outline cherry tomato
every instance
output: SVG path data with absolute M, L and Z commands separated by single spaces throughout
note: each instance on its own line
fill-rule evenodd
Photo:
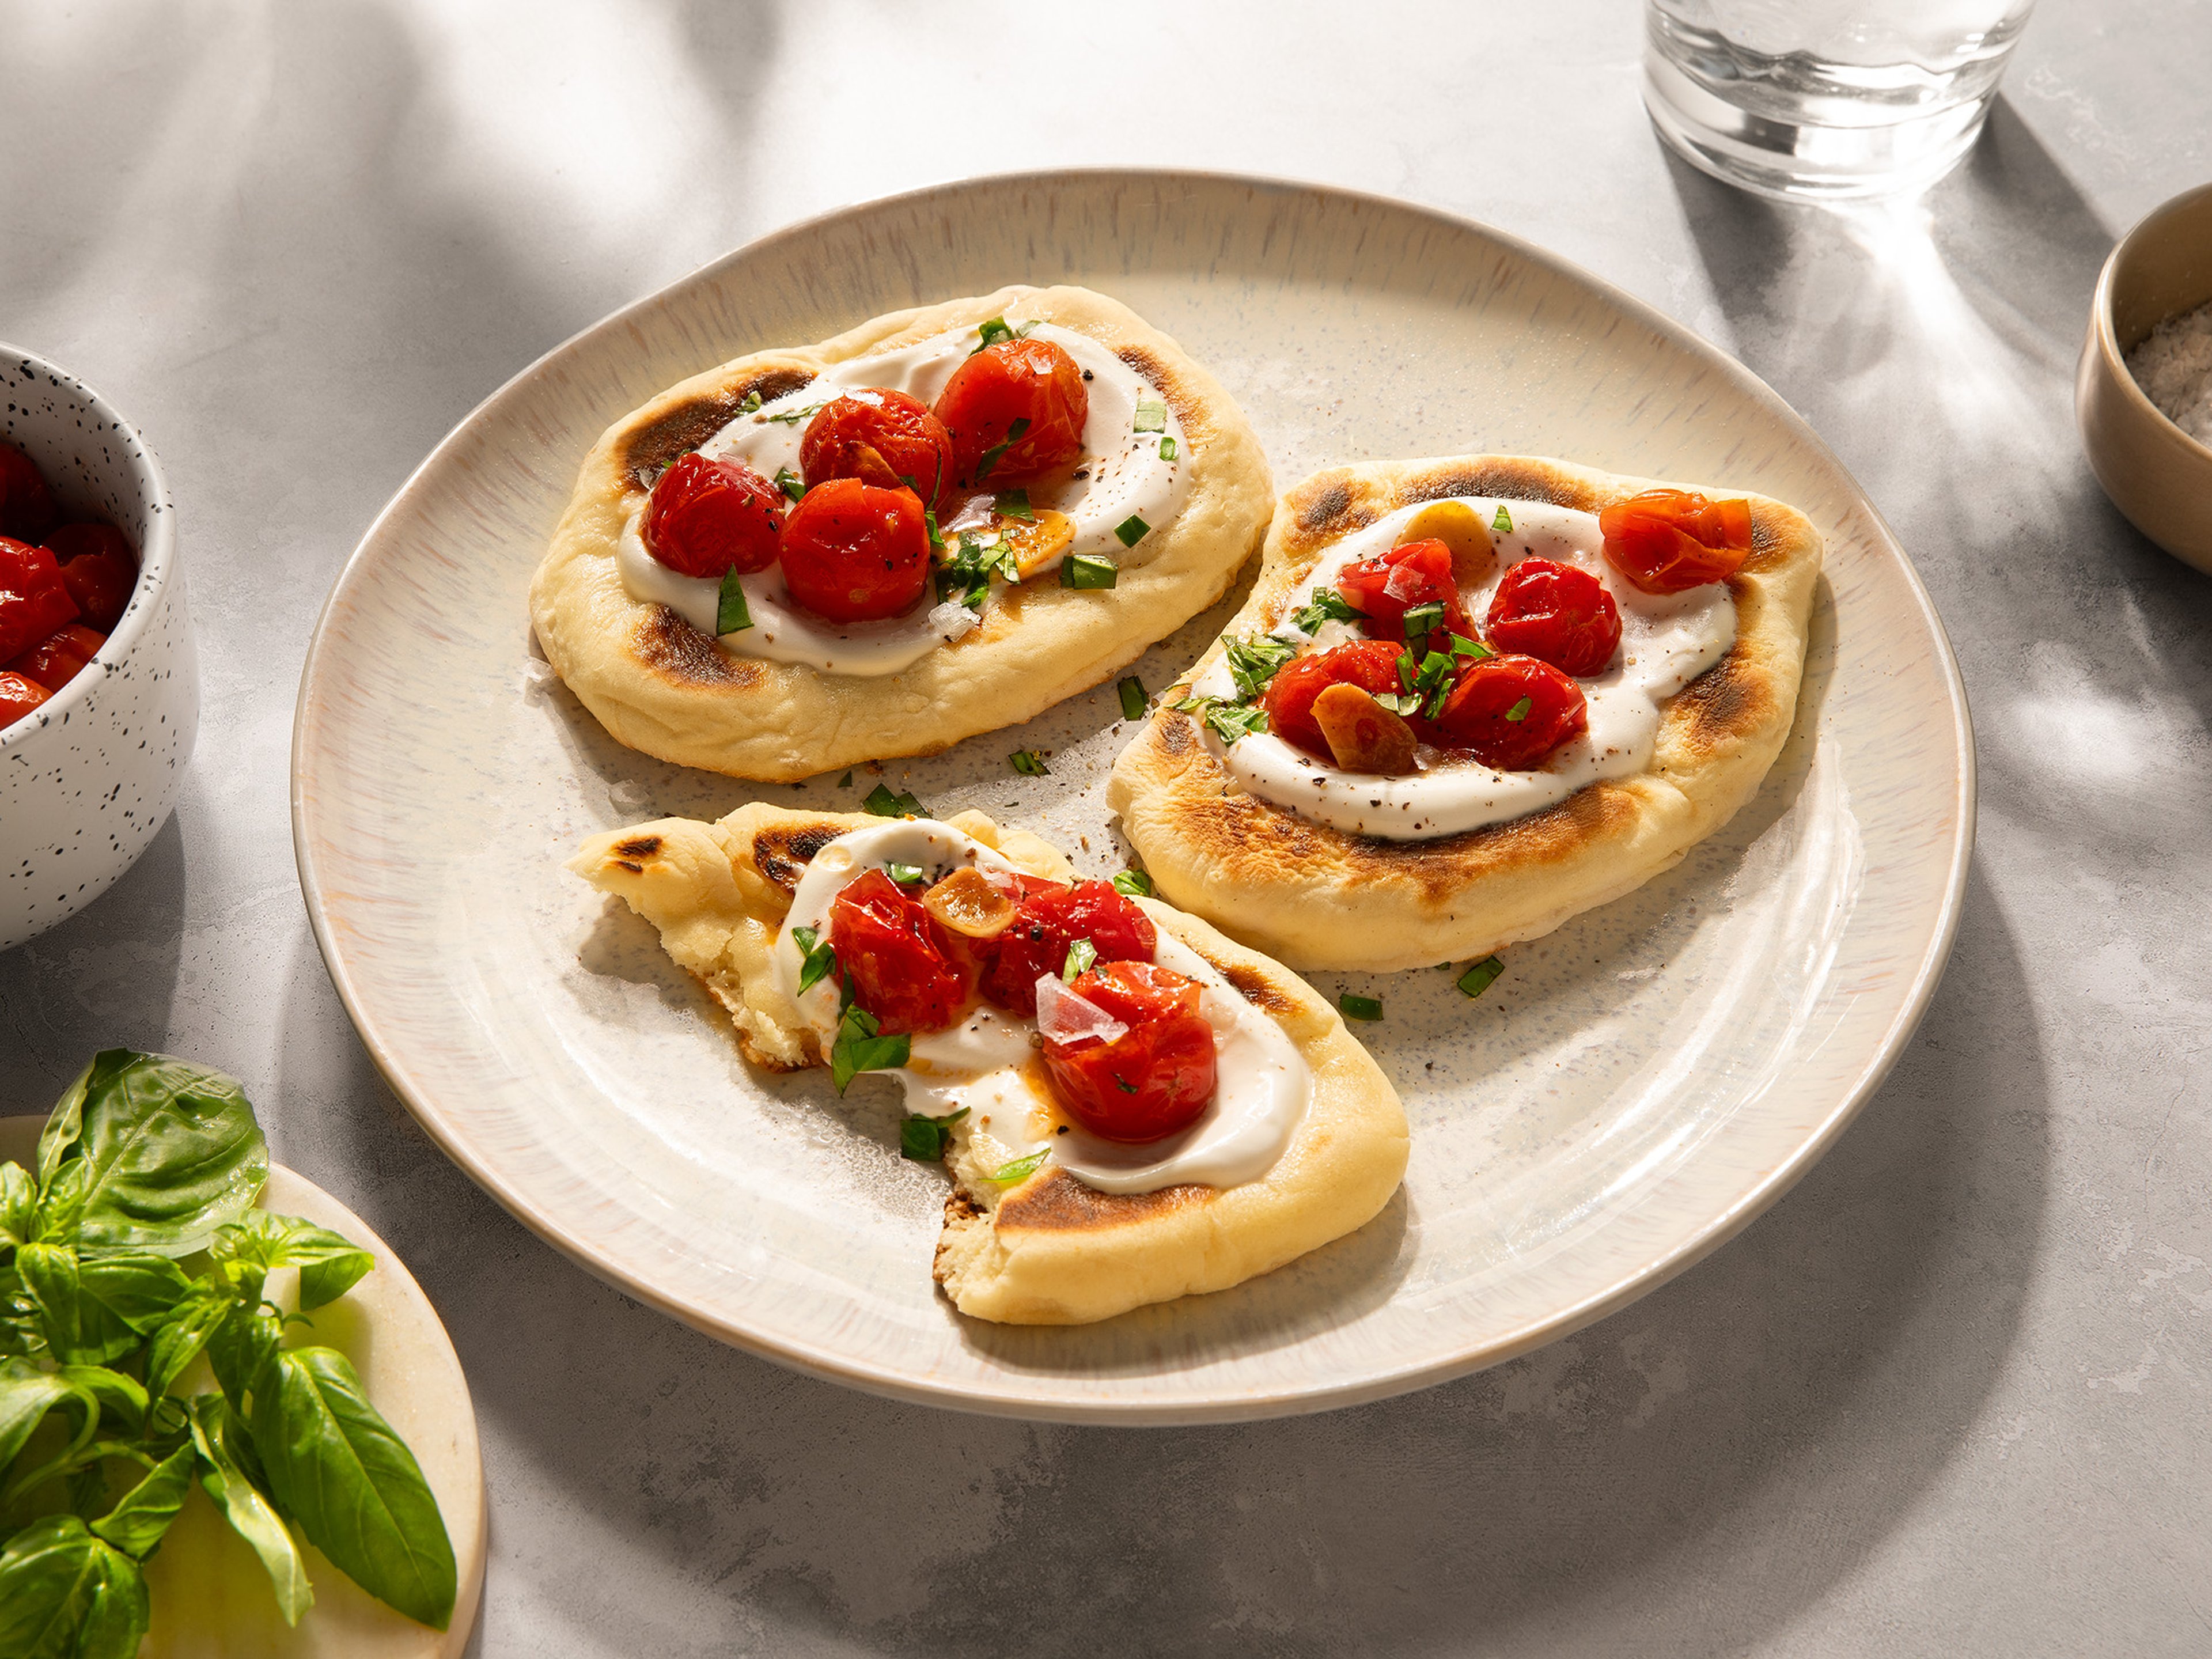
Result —
M 1199 1012 L 1200 988 L 1196 981 L 1146 962 L 1116 962 L 1099 965 L 1079 976 L 1072 988 L 1129 1028 L 1110 1042 L 1091 1036 L 1064 1043 L 1047 1038 L 1042 1050 L 1047 1071 L 1068 1114 L 1100 1138 L 1123 1143 L 1148 1143 L 1185 1128 L 1200 1115 L 1216 1091 L 1216 1048 L 1212 1029 Z
M 1631 582 L 1646 592 L 1667 595 L 1728 578 L 1741 566 L 1753 547 L 1749 502 L 1741 499 L 1712 502 L 1698 493 L 1656 489 L 1603 509 L 1599 515 L 1606 556 Z
M 1298 658 L 1278 672 L 1269 684 L 1264 699 L 1271 732 L 1324 762 L 1334 764 L 1331 750 L 1311 711 L 1314 702 L 1330 684 L 1352 684 L 1377 696 L 1401 690 L 1398 664 L 1402 653 L 1401 646 L 1377 639 L 1348 643 Z
M 0 672 L 12 672 L 35 682 L 51 692 L 57 692 L 88 665 L 105 641 L 105 635 L 75 623 L 62 628 L 12 660 L 0 665 Z
M 840 397 L 820 410 L 808 424 L 801 447 L 801 467 L 805 483 L 811 487 L 832 478 L 850 477 L 884 489 L 912 488 L 927 507 L 937 506 L 953 479 L 952 446 L 945 425 L 926 405 L 907 393 L 889 388 L 866 388 Z
M 51 696 L 51 693 L 43 686 L 18 674 L 0 671 L 0 728 L 4 728 L 33 711 Z
M 951 1025 L 967 998 L 968 978 L 946 936 L 920 903 L 876 868 L 848 884 L 831 902 L 829 936 L 841 974 L 852 976 L 857 1005 L 878 1018 L 884 1033 L 934 1031 Z
M 49 489 L 37 465 L 19 448 L 0 441 L 0 537 L 36 539 L 54 523 L 58 513 Z
M 64 582 L 55 556 L 46 550 L 0 536 L 0 662 L 14 658 L 78 617 L 78 607 Z
M 1125 961 L 1150 962 L 1157 945 L 1157 930 L 1141 908 L 1104 881 L 1091 880 L 1026 894 L 1012 924 L 990 943 L 978 988 L 996 1006 L 1026 1016 L 1036 1014 L 1036 981 L 1042 974 L 1062 974 L 1070 946 L 1079 939 L 1090 939 L 1099 963 Z
M 764 570 L 775 562 L 787 500 L 783 492 L 754 470 L 733 459 L 710 460 L 694 453 L 680 458 L 656 481 L 641 524 L 641 537 L 648 551 L 665 567 L 688 576 L 718 580 L 733 569 L 747 574 Z
M 1050 341 L 1030 338 L 1001 342 L 972 355 L 957 369 L 937 401 L 935 412 L 951 434 L 957 477 L 964 484 L 1004 488 L 1073 464 L 1082 454 L 1089 396 L 1079 366 L 1065 350 Z M 1018 436 L 1012 429 L 1017 422 L 1026 423 Z
M 137 582 L 137 562 L 128 539 L 113 525 L 95 522 L 58 525 L 46 535 L 44 544 L 60 563 L 62 579 L 88 625 L 111 633 L 127 607 Z
M 1619 647 L 1622 630 L 1618 605 L 1600 580 L 1581 568 L 1531 556 L 1518 562 L 1498 584 L 1486 616 L 1487 641 L 1499 651 L 1537 657 L 1571 675 L 1593 676 L 1603 672 Z
M 1437 743 L 1469 750 L 1486 764 L 1500 770 L 1534 770 L 1547 756 L 1588 727 L 1585 698 L 1576 681 L 1551 665 L 1532 656 L 1506 654 L 1474 661 L 1463 670 L 1435 724 Z
M 1437 602 L 1444 607 L 1440 625 L 1472 638 L 1473 629 L 1461 605 L 1450 548 L 1442 540 L 1431 539 L 1406 543 L 1376 557 L 1355 562 L 1340 573 L 1335 585 L 1346 600 L 1366 615 L 1365 632 L 1373 639 L 1405 639 L 1404 613 L 1413 606 Z
M 834 479 L 810 490 L 785 521 L 780 556 L 787 585 L 797 603 L 834 622 L 882 619 L 901 614 L 920 599 L 927 583 L 930 551 L 922 503 L 912 490 L 879 489 L 852 478 Z

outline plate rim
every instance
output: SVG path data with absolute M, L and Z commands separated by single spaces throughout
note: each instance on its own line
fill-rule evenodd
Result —
M 482 398 L 440 439 L 371 520 L 333 580 L 310 634 L 295 702 L 288 777 L 295 869 L 316 945 L 350 1023 L 384 1081 L 441 1152 L 534 1234 L 597 1279 L 714 1340 L 794 1370 L 896 1401 L 976 1414 L 1056 1423 L 1167 1427 L 1313 1414 L 1413 1392 L 1500 1364 L 1572 1334 L 1657 1289 L 1729 1242 L 1786 1194 L 1832 1148 L 1901 1058 L 1939 986 L 1956 940 L 1977 835 L 1978 761 L 1966 690 L 1946 627 L 1910 555 L 1863 486 L 1808 422 L 1743 362 L 1678 320 L 1564 255 L 1471 216 L 1423 202 L 1317 181 L 1226 170 L 1100 166 L 1027 169 L 969 176 L 832 208 L 772 229 L 595 319 L 546 350 Z M 953 1381 L 934 1382 L 807 1344 L 766 1335 L 682 1303 L 639 1276 L 596 1257 L 530 1197 L 513 1189 L 446 1129 L 435 1108 L 404 1083 L 398 1057 L 377 1034 L 337 945 L 313 859 L 302 779 L 307 724 L 336 604 L 363 575 L 371 544 L 447 452 L 488 410 L 593 336 L 615 328 L 739 262 L 842 221 L 985 189 L 1048 188 L 1058 182 L 1109 188 L 1116 181 L 1157 189 L 1175 180 L 1340 199 L 1362 208 L 1411 215 L 1503 244 L 1530 262 L 1581 282 L 1628 317 L 1688 352 L 1787 427 L 1847 483 L 1890 550 L 1932 638 L 1957 755 L 1954 834 L 1937 916 L 1905 995 L 1858 1074 L 1791 1154 L 1674 1247 L 1583 1298 L 1474 1349 L 1356 1379 L 1252 1394 L 1158 1401 L 1001 1395 Z

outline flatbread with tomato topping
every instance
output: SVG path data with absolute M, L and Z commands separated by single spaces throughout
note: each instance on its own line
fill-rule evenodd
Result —
M 1256 586 L 1240 615 L 1116 760 L 1107 797 L 1162 896 L 1293 967 L 1390 970 L 1476 957 L 1548 933 L 1577 913 L 1625 895 L 1674 864 L 1753 798 L 1792 727 L 1821 554 L 1821 539 L 1802 513 L 1764 496 L 1695 487 L 1710 517 L 1723 507 L 1742 538 L 1732 574 L 1672 597 L 1644 595 L 1595 550 L 1596 514 L 1631 513 L 1633 498 L 1692 490 L 1540 459 L 1481 455 L 1328 470 L 1301 483 L 1277 504 Z M 1487 769 L 1466 754 L 1427 749 L 1464 700 L 1452 687 L 1516 660 L 1488 649 L 1480 603 L 1547 535 L 1586 587 L 1600 575 L 1631 629 L 1598 674 L 1552 675 L 1595 721 L 1538 759 Z M 1367 624 L 1341 605 L 1324 621 L 1316 582 L 1364 538 L 1390 552 L 1443 529 L 1453 545 L 1438 568 L 1456 568 L 1455 620 L 1425 638 L 1447 663 L 1431 693 L 1415 667 L 1332 692 L 1349 753 L 1303 750 L 1267 737 L 1267 693 L 1250 691 L 1273 655 L 1303 652 L 1300 618 L 1327 639 Z M 1491 703 L 1489 730 L 1551 718 L 1543 684 L 1529 696 Z M 1352 670 L 1359 651 L 1392 660 L 1389 645 L 1339 646 Z M 1309 698 L 1316 723 L 1331 707 Z
M 1219 1104 L 1237 1088 L 1282 1115 L 1274 1142 L 1241 1140 L 1248 1124 L 1206 1121 L 1161 1143 L 1163 1162 L 1146 1165 L 1152 1150 L 1106 1148 L 1103 1175 L 1077 1157 L 1085 1142 L 1046 1084 L 1026 1109 L 1052 1122 L 1037 1154 L 1012 1156 L 1025 1142 L 1004 1123 L 1006 1094 L 958 1094 L 959 1114 L 908 1117 L 904 1130 L 939 1146 L 952 1178 L 933 1274 L 960 1312 L 998 1322 L 1088 1323 L 1146 1304 L 1229 1288 L 1364 1225 L 1382 1210 L 1401 1182 L 1407 1158 L 1407 1122 L 1394 1089 L 1332 1008 L 1283 968 L 1169 906 L 1135 898 L 1161 963 L 1178 963 L 1228 1004 L 1206 1016 L 1223 1030 Z M 568 866 L 655 925 L 665 947 L 731 1014 L 744 1057 L 767 1069 L 795 1070 L 833 1061 L 820 1022 L 801 1005 L 834 994 L 843 969 L 833 960 L 811 988 L 790 967 L 845 936 L 796 928 L 791 919 L 823 886 L 857 890 L 849 851 L 802 887 L 827 848 L 860 845 L 854 832 L 882 832 L 885 819 L 750 805 L 713 823 L 672 817 L 591 837 Z M 906 828 L 998 872 L 1036 878 L 1039 889 L 1073 881 L 1066 858 L 1040 838 L 969 811 L 941 824 L 922 820 Z M 1236 1074 L 1237 1044 L 1256 1031 L 1284 1075 Z M 894 877 L 931 892 L 983 885 L 972 874 L 915 874 L 893 864 Z M 972 995 L 951 1036 L 1016 1018 L 978 1007 Z M 1061 999 L 1092 977 L 1044 975 L 1036 994 Z M 1066 1029 L 1039 1000 L 1031 1044 Z M 1241 1179 L 1166 1181 L 1162 1171 L 1230 1170 Z M 902 1046 L 901 1074 L 914 1097 L 917 1081 Z M 860 1069 L 882 1069 L 884 1055 L 861 1056 Z M 848 988 L 848 1013 L 868 1000 Z
M 1173 342 L 1114 300 L 1080 288 L 1009 289 L 881 317 L 819 344 L 755 352 L 684 381 L 611 426 L 583 463 L 573 498 L 531 587 L 535 633 L 552 667 L 617 739 L 664 760 L 755 780 L 789 781 L 869 760 L 933 754 L 968 736 L 1020 722 L 1112 675 L 1224 593 L 1265 529 L 1273 489 L 1258 440 L 1228 392 Z M 945 408 L 955 382 L 977 383 L 977 355 L 1043 364 L 1041 396 L 1088 401 L 1076 441 L 1050 420 L 1016 418 L 981 393 Z M 907 439 L 815 429 L 890 387 Z

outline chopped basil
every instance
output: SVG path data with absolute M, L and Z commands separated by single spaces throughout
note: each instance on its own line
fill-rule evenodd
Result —
M 1402 615 L 1403 630 L 1409 640 L 1419 635 L 1423 635 L 1442 625 L 1444 609 L 1441 602 L 1432 601 L 1408 607 Z
M 1010 326 L 1002 315 L 988 319 L 978 327 L 980 343 L 969 352 L 971 356 L 993 345 L 1026 337 L 1039 325 L 1039 320 L 1033 320 L 1016 327 Z
M 1035 514 L 1024 488 L 998 493 L 994 501 L 994 512 L 999 515 L 1031 522 L 1035 522 Z
M 957 601 L 973 610 L 981 611 L 994 574 L 1016 586 L 1021 581 L 1018 550 L 1010 538 L 963 536 L 943 559 L 936 580 L 940 601 Z
M 1159 442 L 1158 453 L 1161 459 L 1173 462 L 1178 456 L 1178 447 L 1176 439 L 1171 435 L 1163 434 Z
M 1164 401 L 1144 398 L 1140 393 L 1136 404 L 1133 428 L 1135 433 L 1159 432 L 1164 434 L 1168 410 Z
M 1086 938 L 1075 940 L 1068 948 L 1061 972 L 1062 980 L 1072 984 L 1097 962 L 1097 951 L 1092 939 Z
M 801 951 L 803 961 L 797 990 L 802 994 L 837 969 L 833 948 L 820 940 L 817 930 L 802 926 L 792 928 L 792 939 Z
M 1013 444 L 1020 440 L 1032 424 L 1027 417 L 1018 417 L 1008 427 L 1006 437 L 1000 442 L 986 450 L 979 460 L 973 481 L 979 486 Z
M 933 556 L 944 554 L 946 545 L 933 510 L 925 507 L 924 514 L 926 530 L 928 544 Z
M 1133 514 L 1115 527 L 1115 534 L 1125 547 L 1133 547 L 1148 533 L 1151 526 L 1141 516 Z
M 1016 751 L 1008 757 L 1010 763 L 1016 773 L 1032 777 L 1049 775 L 1049 769 L 1038 753 L 1033 750 L 1024 749 Z
M 717 635 L 723 635 L 746 630 L 753 625 L 739 573 L 734 568 L 723 576 L 719 591 L 717 617 Z
M 806 488 L 803 478 L 786 467 L 779 467 L 773 482 L 794 503 L 803 499 Z
M 1419 693 L 1384 693 L 1374 695 L 1374 700 L 1381 706 L 1402 716 L 1416 714 L 1419 710 L 1423 699 Z
M 1122 678 L 1117 684 L 1117 691 L 1124 718 L 1133 721 L 1142 718 L 1149 701 L 1149 694 L 1140 680 L 1133 675 Z
M 1030 1176 L 1046 1162 L 1049 1154 L 1048 1147 L 1005 1164 L 996 1170 L 983 1176 L 984 1179 L 999 1185 L 1011 1185 Z
M 1092 555 L 1075 555 L 1064 558 L 1060 567 L 1060 581 L 1063 587 L 1087 590 L 1113 589 L 1118 583 L 1118 568 L 1111 559 Z
M 1513 532 L 1513 521 L 1504 505 L 1501 503 L 1498 508 L 1492 522 L 1492 529 L 1498 533 L 1510 534 Z
M 1151 878 L 1145 872 L 1133 869 L 1125 869 L 1112 878 L 1111 884 L 1115 890 L 1130 896 L 1152 896 L 1154 890 Z
M 1455 633 L 1450 635 L 1450 653 L 1455 657 L 1467 657 L 1479 660 L 1489 658 L 1496 654 L 1489 647 L 1479 641 Z
M 1504 717 L 1509 722 L 1518 723 L 1525 720 L 1533 708 L 1533 701 L 1531 697 L 1524 696 L 1508 710 Z
M 828 405 L 832 399 L 826 399 L 821 402 L 794 410 L 772 414 L 767 416 L 768 420 L 786 424 L 794 424 L 810 419 Z
M 927 817 L 927 811 L 910 792 L 892 793 L 885 784 L 878 783 L 862 803 L 864 810 L 875 816 L 888 817 Z
M 951 1139 L 951 1127 L 967 1115 L 969 1109 L 963 1107 L 946 1116 L 939 1119 L 919 1115 L 908 1115 L 901 1122 L 901 1150 L 902 1158 L 915 1161 L 941 1162 Z
M 924 871 L 919 866 L 892 862 L 885 866 L 887 875 L 893 883 L 899 885 L 908 885 L 921 883 L 924 878 Z
M 1361 1021 L 1377 1021 L 1382 1018 L 1382 1005 L 1379 999 L 1345 992 L 1340 997 L 1340 1008 L 1346 1018 Z
M 1265 708 L 1209 697 L 1191 696 L 1166 706 L 1176 709 L 1197 714 L 1225 744 L 1232 744 L 1242 738 L 1267 731 L 1268 723 Z
M 1224 637 L 1225 660 L 1242 698 L 1249 700 L 1262 692 L 1279 671 L 1297 655 L 1297 645 L 1274 635 L 1261 635 Z
M 1293 613 L 1291 621 L 1301 631 L 1311 636 L 1328 621 L 1352 621 L 1364 615 L 1350 605 L 1338 591 L 1329 588 L 1317 588 L 1312 592 L 1310 603 Z
M 854 1076 L 860 1073 L 898 1068 L 908 1063 L 912 1042 L 908 1034 L 880 1035 L 878 1019 L 855 1005 L 845 1008 L 831 1051 L 833 1084 L 842 1096 Z
M 763 407 L 763 398 L 757 389 L 749 392 L 739 406 L 740 413 L 756 413 Z
M 842 788 L 851 787 L 854 781 L 854 774 L 852 770 L 848 769 L 838 779 L 836 787 Z
M 1133 1094 L 1138 1092 L 1138 1085 L 1125 1079 L 1117 1073 L 1110 1073 L 1116 1086 L 1122 1092 Z
M 1479 997 L 1504 971 L 1504 963 L 1493 954 L 1474 963 L 1457 980 L 1457 988 L 1470 999 Z

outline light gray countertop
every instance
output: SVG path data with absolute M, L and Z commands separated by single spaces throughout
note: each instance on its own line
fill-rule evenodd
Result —
M 483 1656 L 960 1653 L 2175 1654 L 2212 1651 L 2212 583 L 2158 554 L 2106 504 L 2076 447 L 2069 391 L 2091 285 L 2112 237 L 2160 199 L 2212 177 L 2212 26 L 2198 0 L 2044 0 L 1980 150 L 1918 210 L 1844 218 L 1741 198 L 1663 155 L 1637 100 L 1640 15 L 1633 3 L 902 7 L 889 3 L 47 7 L 0 4 L 0 334 L 74 368 L 139 423 L 169 471 L 205 675 L 204 724 L 181 805 L 139 867 L 83 915 L 0 959 L 0 1111 L 44 1110 L 94 1048 L 117 1043 L 184 1052 L 241 1076 L 286 1160 L 362 1213 L 405 1257 L 445 1316 L 475 1388 L 494 1514 Z M 319 601 L 377 507 L 477 400 L 565 336 L 714 256 L 801 216 L 969 173 L 1104 162 L 1205 167 L 1342 183 L 1469 214 L 1562 252 L 1730 349 L 1802 412 L 1862 479 L 1915 557 L 1948 624 L 1974 704 L 1982 773 L 1978 848 L 1950 971 L 1892 1079 L 1824 1163 L 1735 1243 L 1633 1308 L 1528 1358 L 1423 1395 L 1312 1419 L 1176 1431 L 1077 1430 L 965 1418 L 867 1399 L 726 1350 L 604 1287 L 537 1241 L 439 1154 L 384 1087 L 350 1030 L 311 938 L 292 866 L 286 773 L 295 684 Z

